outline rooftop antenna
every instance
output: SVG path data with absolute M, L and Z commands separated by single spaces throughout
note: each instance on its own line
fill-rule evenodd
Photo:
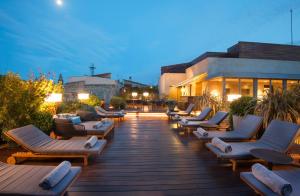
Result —
M 96 68 L 93 63 L 92 63 L 90 67 L 89 67 L 91 74 L 91 76 L 94 76 L 94 71 Z
M 291 22 L 290 27 L 291 29 L 290 28 L 291 34 L 291 45 L 293 45 L 293 9 L 290 9 L 290 22 Z

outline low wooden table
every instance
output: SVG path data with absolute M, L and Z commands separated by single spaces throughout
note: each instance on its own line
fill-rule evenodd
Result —
M 257 148 L 259 149 L 253 149 L 249 152 L 255 157 L 261 159 L 267 162 L 267 166 L 271 171 L 274 164 L 276 164 L 287 165 L 292 163 L 293 161 L 293 159 L 289 156 L 281 152 L 275 151 L 276 150 L 265 149 L 261 149 Z

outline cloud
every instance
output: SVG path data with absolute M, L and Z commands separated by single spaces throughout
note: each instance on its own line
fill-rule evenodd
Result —
M 16 44 L 14 51 L 13 51 L 15 58 L 19 58 L 21 62 L 31 67 L 35 68 L 39 66 L 45 70 L 60 71 L 60 67 L 68 68 L 77 70 L 83 66 L 89 66 L 90 63 L 101 64 L 107 64 L 111 58 L 121 53 L 126 49 L 126 45 L 120 45 L 117 39 L 105 32 L 97 26 L 85 23 L 68 16 L 56 21 L 54 20 L 45 19 L 43 13 L 39 12 L 35 13 L 36 20 L 32 26 L 32 21 L 27 23 L 9 14 L 2 10 L 0 10 L 0 33 L 12 41 Z

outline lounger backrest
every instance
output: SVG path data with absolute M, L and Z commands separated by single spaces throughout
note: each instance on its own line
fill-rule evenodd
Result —
M 218 111 L 212 118 L 208 120 L 208 123 L 211 124 L 219 125 L 228 115 L 228 112 L 220 111 Z
M 195 104 L 192 103 L 190 104 L 189 105 L 187 108 L 185 112 L 189 114 L 191 113 L 195 105 Z
M 244 135 L 249 137 L 253 136 L 258 132 L 262 125 L 263 119 L 262 117 L 254 115 L 247 115 L 246 117 L 242 119 L 238 126 L 234 131 L 238 132 Z
M 205 120 L 205 118 L 209 115 L 212 110 L 210 107 L 205 107 L 207 108 L 204 108 L 201 112 L 196 118 L 201 121 L 204 120 Z
M 35 152 L 38 148 L 54 140 L 51 138 L 39 129 L 33 125 L 28 125 L 23 127 L 22 127 L 8 131 L 6 134 L 18 144 L 22 146 L 28 150 Z
M 265 131 L 263 135 L 259 141 L 275 149 L 282 152 L 286 152 L 297 136 L 299 132 L 299 125 L 289 122 L 277 120 L 273 120 L 269 125 Z

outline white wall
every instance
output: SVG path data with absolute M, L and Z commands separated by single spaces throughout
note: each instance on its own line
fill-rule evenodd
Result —
M 186 79 L 186 74 L 184 73 L 165 73 L 160 76 L 159 85 L 159 93 L 161 98 L 165 95 L 169 95 L 170 87 L 170 86 L 175 85 L 181 82 Z

